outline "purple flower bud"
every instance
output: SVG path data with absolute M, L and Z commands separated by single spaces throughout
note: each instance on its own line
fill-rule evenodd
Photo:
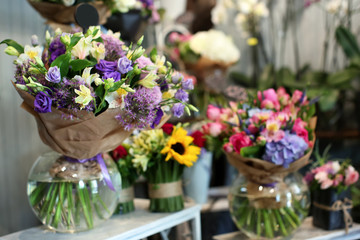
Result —
M 174 104 L 171 110 L 173 115 L 176 117 L 180 118 L 184 113 L 184 105 L 181 103 L 177 103 L 175 104 Z
M 173 75 L 172 76 L 172 83 L 176 84 L 184 78 L 182 74 L 178 72 L 177 72 Z
M 39 113 L 44 113 L 51 112 L 52 99 L 45 93 L 44 92 L 40 92 L 36 95 L 34 103 L 34 110 Z
M 151 126 L 151 128 L 155 128 L 155 126 L 157 126 L 160 122 L 164 114 L 162 110 L 160 109 L 162 108 L 158 108 L 156 114 L 156 115 L 153 122 Z
M 104 79 L 113 78 L 115 82 L 120 80 L 121 78 L 121 74 L 119 72 L 115 71 L 113 72 L 105 72 L 103 76 Z
M 185 102 L 187 102 L 189 100 L 189 96 L 187 92 L 182 89 L 180 89 L 175 93 L 174 97 L 179 100 Z
M 119 59 L 117 65 L 117 69 L 121 74 L 125 74 L 133 69 L 132 65 L 132 61 L 130 60 L 126 57 L 123 57 Z
M 194 88 L 193 82 L 191 78 L 187 79 L 185 79 L 182 83 L 182 88 L 185 90 L 193 90 Z
M 60 69 L 56 66 L 52 67 L 50 67 L 47 74 L 46 73 L 45 79 L 49 81 L 50 82 L 54 83 L 58 83 L 62 80 L 61 79 Z
M 117 62 L 115 61 L 108 61 L 101 59 L 99 63 L 95 65 L 95 69 L 96 69 L 102 72 L 111 72 L 116 71 L 117 67 Z

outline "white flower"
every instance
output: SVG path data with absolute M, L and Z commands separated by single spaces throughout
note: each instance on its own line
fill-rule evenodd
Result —
M 256 16 L 263 17 L 267 17 L 269 15 L 269 11 L 265 4 L 262 1 L 261 3 L 257 3 L 254 7 L 254 10 L 253 11 Z
M 112 30 L 108 30 L 106 34 L 107 35 L 114 37 L 112 38 L 120 39 L 121 34 L 119 33 L 121 32 L 116 32 L 115 34 Z
M 189 43 L 191 49 L 196 53 L 209 59 L 217 62 L 221 62 L 226 64 L 235 62 L 239 60 L 240 56 L 240 52 L 238 48 L 234 44 L 230 36 L 226 36 L 223 32 L 216 30 L 205 31 L 194 34 Z
M 97 62 L 101 61 L 100 60 L 105 58 L 105 47 L 103 43 L 93 42 L 93 47 L 90 51 L 92 56 L 97 59 Z
M 328 12 L 332 14 L 336 14 L 336 13 L 341 11 L 342 12 L 346 12 L 348 10 L 348 6 L 347 1 L 341 0 L 332 0 L 328 3 L 327 3 L 326 7 L 325 7 Z
M 96 74 L 90 74 L 92 68 L 90 67 L 86 68 L 83 71 L 81 78 L 85 81 L 86 85 L 90 86 L 93 81 L 98 78 L 99 78 L 99 74 L 95 73 Z
M 130 9 L 135 8 L 135 7 L 137 3 L 137 1 L 135 0 L 115 0 L 115 9 L 116 9 L 121 12 L 124 13 L 129 11 Z
M 40 46 L 32 47 L 28 45 L 25 45 L 24 49 L 24 53 L 20 54 L 20 55 L 16 61 L 17 64 L 21 65 L 26 61 L 32 59 L 30 60 L 34 60 L 36 56 L 37 57 L 41 58 L 42 49 Z
M 74 56 L 79 58 L 80 59 L 85 59 L 90 53 L 91 48 L 92 50 L 92 36 L 89 36 L 85 38 L 81 38 L 77 44 L 72 48 L 71 54 Z
M 224 5 L 220 5 L 220 4 L 214 7 L 211 12 L 211 19 L 214 24 L 222 24 L 226 22 L 228 14 L 227 9 Z
M 70 6 L 74 5 L 75 1 L 76 0 L 62 0 L 63 4 L 66 6 Z
M 75 102 L 81 104 L 81 108 L 79 109 L 82 109 L 87 105 L 93 100 L 90 89 L 83 85 L 80 85 L 80 90 L 75 89 L 75 93 L 79 96 L 75 98 Z
M 341 169 L 341 167 L 338 161 L 333 161 L 331 166 L 335 174 L 336 173 Z

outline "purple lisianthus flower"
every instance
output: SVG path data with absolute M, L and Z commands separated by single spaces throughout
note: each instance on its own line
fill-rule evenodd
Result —
M 155 81 L 159 84 L 159 85 L 162 92 L 168 91 L 169 90 L 169 86 L 166 80 L 167 79 L 159 79 Z
M 151 126 L 151 128 L 155 128 L 155 126 L 157 126 L 160 122 L 164 114 L 162 110 L 160 109 L 162 108 L 158 108 L 156 114 L 155 118 Z
M 185 79 L 182 83 L 182 88 L 185 90 L 193 90 L 194 88 L 193 82 L 191 78 L 187 78 L 189 79 Z
M 34 103 L 34 110 L 39 113 L 44 113 L 51 112 L 52 99 L 44 92 L 40 92 L 36 95 Z
M 265 148 L 265 153 L 262 158 L 267 161 L 271 162 L 277 165 L 281 165 L 285 168 L 289 167 L 290 164 L 303 156 L 305 152 L 308 148 L 308 144 L 304 140 L 304 139 L 300 137 L 295 134 L 290 134 L 287 130 L 284 137 L 281 140 L 276 142 L 274 141 L 266 143 Z
M 50 44 L 49 46 L 50 56 L 49 62 L 51 63 L 59 56 L 65 53 L 66 52 L 66 48 L 64 44 L 61 42 L 60 37 L 59 35 L 58 37 L 53 40 Z
M 105 72 L 103 76 L 104 79 L 113 78 L 115 82 L 119 81 L 121 78 L 121 74 L 119 72 L 115 71 L 113 72 Z
M 95 69 L 99 70 L 97 71 L 106 72 L 112 72 L 116 71 L 117 67 L 117 62 L 115 61 L 108 61 L 101 59 L 98 64 L 95 65 Z
M 183 89 L 179 89 L 175 94 L 174 97 L 179 100 L 185 102 L 187 102 L 189 99 L 189 94 L 185 91 Z
M 177 72 L 176 73 L 172 75 L 172 83 L 176 84 L 184 78 L 184 77 L 181 73 Z
M 117 69 L 121 74 L 125 74 L 133 69 L 132 65 L 132 61 L 130 60 L 126 57 L 121 57 L 118 61 L 117 65 Z
M 175 103 L 172 108 L 171 110 L 173 115 L 179 118 L 184 114 L 184 106 L 185 108 L 184 104 L 180 103 Z
M 52 67 L 50 67 L 47 74 L 46 73 L 45 79 L 49 81 L 50 82 L 54 83 L 58 83 L 62 80 L 61 79 L 60 69 L 56 66 Z

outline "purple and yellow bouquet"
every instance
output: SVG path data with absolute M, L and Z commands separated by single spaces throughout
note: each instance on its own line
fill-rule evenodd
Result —
M 60 181 L 51 183 L 50 187 L 38 185 L 29 192 L 31 205 L 35 208 L 41 209 L 41 220 L 46 224 L 56 229 L 62 222 L 66 229 L 75 229 L 77 225 L 71 212 L 63 219 L 59 213 L 73 206 L 66 206 L 56 201 L 64 201 L 64 197 L 56 197 L 65 192 L 72 193 L 72 184 L 64 186 L 61 181 L 80 181 L 79 176 L 87 173 L 75 174 L 78 167 L 67 170 L 66 166 L 73 163 L 80 168 L 86 163 L 94 163 L 101 180 L 105 180 L 110 189 L 114 190 L 101 153 L 112 151 L 130 135 L 132 130 L 160 125 L 168 119 L 166 113 L 179 117 L 184 113 L 197 108 L 187 103 L 187 91 L 193 88 L 192 79 L 184 79 L 181 75 L 174 73 L 169 62 L 152 51 L 149 57 L 144 54 L 145 50 L 141 46 L 142 38 L 134 45 L 126 46 L 119 38 L 119 33 L 102 33 L 99 27 L 90 27 L 86 33 L 66 33 L 58 30 L 53 37 L 47 32 L 45 48 L 40 47 L 35 37 L 31 44 L 23 46 L 10 39 L 0 42 L 7 45 L 5 53 L 18 57 L 14 62 L 16 68 L 13 84 L 24 101 L 22 107 L 35 117 L 42 141 L 54 150 L 62 155 L 49 170 L 51 177 Z M 84 206 L 85 215 L 87 228 L 93 228 L 91 208 L 87 207 L 86 197 L 77 207 Z M 90 193 L 83 183 L 78 188 L 83 197 Z M 55 196 L 49 206 L 42 199 L 47 196 Z M 77 197 L 70 194 L 68 203 L 75 203 L 70 198 Z M 61 193 L 54 190 L 62 188 Z M 58 213 L 55 217 L 52 212 Z

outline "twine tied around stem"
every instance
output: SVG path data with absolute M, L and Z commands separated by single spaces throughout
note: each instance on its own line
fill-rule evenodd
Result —
M 178 181 L 166 183 L 153 184 L 149 183 L 148 186 L 149 194 L 150 198 L 155 199 L 168 198 L 172 197 L 181 196 L 182 194 L 182 184 L 181 180 L 178 180 Z
M 120 193 L 119 200 L 120 203 L 124 203 L 129 202 L 133 200 L 134 200 L 134 188 L 135 187 L 131 186 L 127 188 L 123 188 Z
M 351 199 L 345 198 L 343 201 L 339 200 L 335 201 L 332 205 L 333 206 L 329 206 L 317 203 L 318 202 L 313 201 L 314 206 L 327 211 L 343 211 L 345 226 L 346 234 L 348 234 L 348 230 L 350 225 L 352 225 L 353 221 L 353 220 L 350 214 L 347 210 L 353 208 L 352 201 Z

